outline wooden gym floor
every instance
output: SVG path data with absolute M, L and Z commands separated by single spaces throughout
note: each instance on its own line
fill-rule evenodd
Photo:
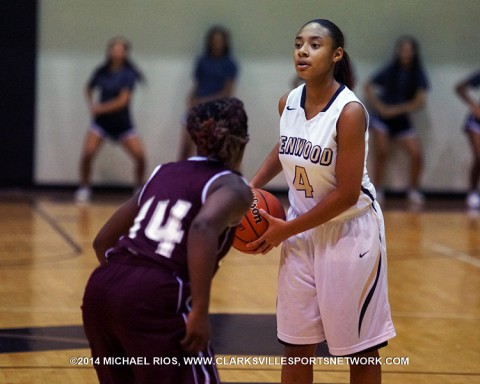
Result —
M 90 245 L 98 229 L 126 196 L 96 196 L 90 205 L 75 205 L 68 193 L 24 193 L 17 191 L 0 196 L 0 383 L 96 383 L 96 375 L 88 359 L 90 352 L 82 330 L 80 303 L 87 278 L 97 264 Z M 421 211 L 408 210 L 402 201 L 388 201 L 384 210 L 387 230 L 390 303 L 398 336 L 381 352 L 383 365 L 383 382 L 388 384 L 413 383 L 443 384 L 480 383 L 480 213 L 467 213 L 462 202 L 432 201 Z M 275 338 L 275 304 L 278 249 L 265 256 L 244 255 L 232 250 L 215 278 L 211 308 L 215 348 L 219 357 L 225 358 L 218 369 L 224 383 L 279 383 L 280 365 L 275 358 L 281 356 L 281 348 Z M 348 383 L 348 366 L 340 361 L 319 360 L 315 367 L 315 383 Z M 70 363 L 71 357 L 82 358 L 75 364 Z

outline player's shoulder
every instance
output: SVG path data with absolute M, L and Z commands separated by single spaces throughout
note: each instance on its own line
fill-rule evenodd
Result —
M 346 86 L 343 86 L 343 88 L 339 94 L 337 99 L 341 106 L 343 110 L 347 109 L 358 110 L 363 111 L 365 108 L 363 104 L 355 92 L 350 89 Z
M 475 87 L 480 85 L 480 70 L 479 70 L 469 76 L 467 80 L 468 84 Z
M 195 156 L 188 159 L 166 163 L 161 165 L 165 173 L 175 174 L 177 176 L 184 175 L 185 179 L 191 182 L 195 181 L 196 183 L 207 182 L 211 182 L 223 176 L 228 175 L 234 172 L 227 167 L 222 163 L 217 161 L 208 159 L 200 156 Z
M 288 96 L 289 93 L 286 93 L 282 95 L 279 100 L 278 107 L 279 115 L 282 115 L 286 105 Z
M 362 104 L 359 98 L 356 94 L 356 93 L 346 86 L 342 84 L 343 90 L 342 88 L 337 98 L 339 101 L 348 103 L 352 101 L 355 101 L 361 104 Z
M 344 104 L 344 105 L 341 111 L 340 118 L 346 119 L 354 118 L 358 118 L 365 119 L 366 112 L 365 108 L 358 99 L 351 99 L 351 100 Z
M 393 78 L 397 76 L 398 76 L 398 68 L 395 64 L 394 62 L 388 62 L 376 70 L 371 80 L 374 83 L 378 85 L 385 85 L 389 79 Z
M 244 177 L 238 172 L 227 168 L 223 169 L 225 170 L 215 173 L 213 177 L 215 180 L 215 186 L 218 187 L 238 188 L 242 189 L 247 188 L 248 190 L 248 184 Z
M 293 110 L 297 109 L 300 105 L 301 100 L 304 90 L 304 84 L 302 84 L 297 87 L 287 92 L 281 96 L 278 105 L 279 113 L 281 116 L 286 106 L 288 110 Z
M 114 76 L 119 80 L 124 83 L 131 84 L 135 83 L 139 78 L 138 72 L 135 71 L 135 69 L 127 66 L 124 66 L 120 71 L 116 72 L 115 72 Z
M 208 195 L 221 190 L 230 192 L 236 195 L 240 199 L 244 201 L 250 202 L 252 198 L 251 190 L 247 182 L 243 176 L 239 173 L 235 171 L 230 170 L 226 170 L 215 175 L 216 176 L 209 188 Z

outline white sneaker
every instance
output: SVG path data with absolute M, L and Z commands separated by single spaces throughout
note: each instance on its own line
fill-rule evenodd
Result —
M 91 197 L 91 189 L 88 187 L 80 187 L 75 193 L 75 200 L 80 203 L 85 203 L 90 201 Z
M 419 206 L 423 205 L 425 203 L 425 199 L 423 194 L 420 191 L 416 190 L 409 190 L 407 196 L 408 200 L 411 204 Z
M 473 209 L 479 209 L 480 207 L 480 194 L 475 192 L 470 192 L 467 196 L 466 203 L 468 208 Z

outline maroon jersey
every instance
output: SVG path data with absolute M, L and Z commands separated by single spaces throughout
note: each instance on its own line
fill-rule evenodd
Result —
M 127 251 L 135 255 L 147 258 L 167 267 L 175 274 L 184 278 L 188 278 L 187 253 L 188 234 L 191 223 L 201 209 L 206 197 L 208 189 L 212 182 L 221 176 L 233 172 L 221 163 L 197 157 L 188 160 L 162 165 L 156 168 L 145 185 L 139 197 L 139 211 L 128 234 L 121 237 L 115 246 L 107 251 L 107 257 L 111 257 L 118 253 L 123 254 Z M 218 239 L 217 260 L 223 258 L 230 248 L 233 239 L 234 227 L 227 229 Z

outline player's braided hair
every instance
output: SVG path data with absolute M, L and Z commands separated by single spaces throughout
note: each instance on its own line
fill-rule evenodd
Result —
M 187 122 L 187 129 L 198 149 L 198 152 L 226 163 L 230 160 L 243 149 L 249 140 L 247 118 L 242 102 L 236 98 L 223 98 L 195 106 L 190 110 Z

